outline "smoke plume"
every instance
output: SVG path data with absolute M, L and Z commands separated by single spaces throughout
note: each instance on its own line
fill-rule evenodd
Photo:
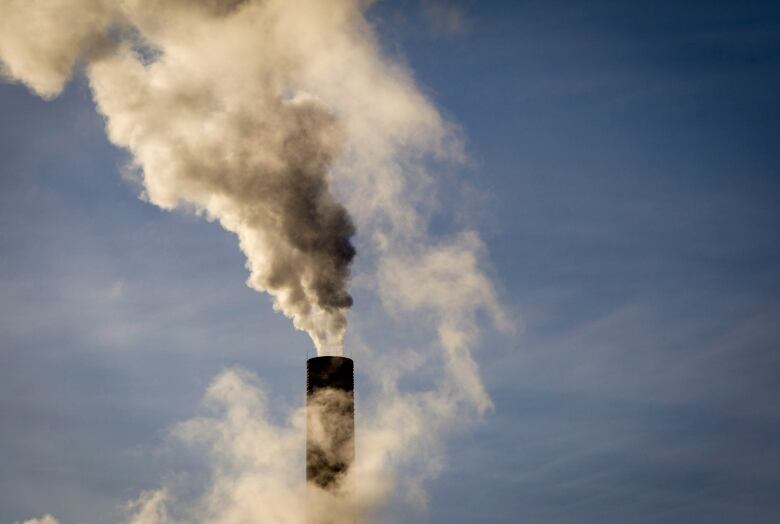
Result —
M 237 235 L 250 272 L 248 286 L 274 295 L 275 307 L 292 319 L 296 327 L 308 332 L 320 352 L 340 352 L 346 325 L 346 312 L 353 302 L 346 290 L 354 248 L 350 240 L 356 230 L 345 208 L 335 201 L 329 186 L 329 168 L 344 146 L 344 128 L 325 105 L 295 85 L 297 55 L 264 21 L 272 19 L 275 6 L 267 2 L 102 1 L 94 0 L 31 2 L 12 0 L 0 7 L 0 54 L 8 76 L 25 82 L 42 97 L 56 96 L 70 76 L 75 63 L 83 60 L 98 108 L 105 117 L 110 140 L 132 152 L 134 165 L 141 171 L 145 198 L 165 210 L 188 206 Z
M 171 437 L 207 458 L 208 485 L 199 491 L 170 485 L 142 494 L 129 508 L 129 524 L 238 524 L 246 522 L 302 523 L 304 503 L 340 516 L 348 508 L 368 523 L 388 500 L 401 498 L 425 506 L 424 482 L 438 474 L 444 462 L 442 435 L 492 407 L 472 352 L 479 336 L 481 311 L 500 329 L 511 329 L 486 270 L 486 251 L 476 231 L 433 238 L 427 229 L 431 212 L 438 208 L 436 166 L 456 165 L 465 159 L 458 129 L 446 122 L 418 87 L 407 68 L 384 55 L 364 14 L 370 3 L 363 0 L 2 0 L 0 7 L 0 59 L 5 77 L 25 84 L 42 97 L 55 98 L 75 72 L 84 70 L 112 142 L 130 151 L 134 168 L 143 186 L 142 197 L 161 208 L 193 210 L 236 234 L 247 258 L 248 286 L 274 295 L 274 305 L 310 335 L 321 354 L 340 353 L 351 299 L 347 291 L 354 234 L 362 250 L 355 286 L 374 297 L 381 322 L 419 331 L 429 340 L 413 350 L 389 347 L 379 353 L 353 328 L 350 346 L 366 377 L 358 404 L 356 464 L 349 471 L 357 491 L 347 503 L 326 492 L 307 499 L 302 479 L 305 413 L 294 409 L 283 423 L 272 423 L 263 386 L 247 371 L 229 370 L 216 377 L 205 396 L 203 413 L 177 426 Z M 431 378 L 428 389 L 404 390 L 401 379 L 422 371 Z

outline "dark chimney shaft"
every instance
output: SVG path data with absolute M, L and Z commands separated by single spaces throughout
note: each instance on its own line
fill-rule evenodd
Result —
M 341 482 L 354 460 L 354 364 L 351 358 L 333 356 L 324 356 L 308 359 L 307 364 L 307 428 L 306 467 L 307 481 L 323 489 L 335 492 L 345 491 L 347 487 Z

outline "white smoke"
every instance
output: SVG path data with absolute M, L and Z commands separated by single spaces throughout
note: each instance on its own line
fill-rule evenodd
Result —
M 361 286 L 377 294 L 389 315 L 400 323 L 433 325 L 438 356 L 408 351 L 380 355 L 355 337 L 354 352 L 359 366 L 372 378 L 375 394 L 358 398 L 356 495 L 349 503 L 365 522 L 395 493 L 424 505 L 423 481 L 436 475 L 442 464 L 441 436 L 450 427 L 492 406 L 471 353 L 478 336 L 480 310 L 490 316 L 498 328 L 510 328 L 485 267 L 486 251 L 475 231 L 433 241 L 428 235 L 429 210 L 436 206 L 436 178 L 427 167 L 433 162 L 460 162 L 465 159 L 457 130 L 446 122 L 417 86 L 406 68 L 384 56 L 364 15 L 369 3 L 361 0 L 1 0 L 0 5 L 0 62 L 7 77 L 24 83 L 44 98 L 55 97 L 82 63 L 112 142 L 129 150 L 142 179 L 145 199 L 165 209 L 192 209 L 235 233 L 247 258 L 248 286 L 273 294 L 276 307 L 311 335 L 321 354 L 340 353 L 351 298 L 347 292 L 354 220 L 361 249 Z M 303 412 L 295 411 L 284 424 L 274 424 L 266 413 L 264 390 L 246 373 L 233 370 L 216 377 L 205 398 L 210 412 L 179 425 L 174 433 L 181 442 L 204 449 L 209 458 L 210 483 L 199 495 L 184 495 L 170 485 L 144 494 L 130 507 L 130 524 L 303 522 Z M 403 376 L 423 365 L 440 377 L 427 391 L 407 392 L 398 385 Z M 325 493 L 306 502 L 338 514 L 345 503 Z
M 279 7 L 267 2 L 114 1 L 32 2 L 11 0 L 0 7 L 0 53 L 9 76 L 23 81 L 43 96 L 55 96 L 69 76 L 75 61 L 83 59 L 98 109 L 105 115 L 110 140 L 129 150 L 142 174 L 146 199 L 164 209 L 190 207 L 236 234 L 247 259 L 250 287 L 273 294 L 276 307 L 293 320 L 295 326 L 309 333 L 320 352 L 340 352 L 346 324 L 346 311 L 353 302 L 346 289 L 354 249 L 350 241 L 355 228 L 344 207 L 335 201 L 329 188 L 329 167 L 344 145 L 344 131 L 333 111 L 303 90 L 297 80 L 299 55 L 290 45 L 291 33 L 278 33 L 273 22 Z
M 26 520 L 20 524 L 59 524 L 58 520 L 50 514 L 47 514 L 39 518 L 35 518 Z M 18 522 L 15 524 L 19 524 Z

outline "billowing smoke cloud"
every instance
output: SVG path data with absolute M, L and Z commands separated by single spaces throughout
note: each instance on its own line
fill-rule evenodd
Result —
M 164 209 L 191 207 L 237 234 L 250 271 L 249 286 L 275 296 L 275 306 L 294 321 L 296 327 L 308 332 L 321 352 L 340 352 L 351 296 L 346 292 L 350 263 L 356 253 L 350 240 L 355 231 L 351 218 L 330 192 L 328 170 L 343 148 L 344 130 L 333 113 L 294 82 L 296 56 L 265 21 L 272 19 L 274 6 L 266 2 L 101 1 L 95 0 L 31 2 L 13 0 L 0 8 L 0 53 L 8 76 L 24 81 L 41 96 L 56 96 L 70 75 L 76 59 L 84 61 L 98 108 L 105 116 L 111 141 L 132 151 L 134 164 L 141 170 L 145 198 Z
M 420 91 L 406 68 L 384 56 L 364 15 L 369 2 L 361 0 L 123 0 L 4 0 L 0 5 L 0 57 L 6 77 L 23 82 L 41 96 L 56 97 L 79 64 L 83 66 L 112 142 L 129 150 L 144 189 L 143 197 L 165 209 L 192 209 L 235 233 L 247 258 L 250 286 L 273 294 L 276 307 L 309 333 L 322 353 L 339 353 L 351 299 L 346 290 L 356 223 L 361 256 L 355 287 L 378 296 L 387 323 L 398 323 L 431 336 L 418 350 L 384 348 L 380 354 L 353 329 L 350 348 L 366 377 L 359 399 L 354 495 L 348 502 L 328 494 L 306 498 L 303 482 L 304 412 L 296 409 L 283 424 L 272 422 L 262 386 L 248 373 L 234 369 L 217 376 L 206 395 L 204 413 L 175 427 L 174 438 L 207 456 L 209 482 L 198 490 L 169 485 L 143 494 L 129 507 L 129 524 L 238 524 L 244 522 L 302 523 L 305 504 L 338 515 L 350 508 L 368 523 L 387 500 L 400 497 L 425 506 L 424 482 L 439 473 L 443 463 L 442 436 L 450 428 L 484 412 L 492 406 L 471 351 L 479 336 L 480 312 L 487 314 L 498 328 L 510 328 L 485 268 L 486 250 L 475 231 L 432 240 L 427 228 L 431 212 L 438 207 L 436 170 L 465 160 L 458 132 Z M 420 372 L 432 378 L 428 389 L 403 390 L 401 378 Z

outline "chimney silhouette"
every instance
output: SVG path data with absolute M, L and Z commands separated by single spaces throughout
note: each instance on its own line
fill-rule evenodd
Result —
M 349 491 L 348 486 L 344 485 L 344 479 L 354 460 L 354 364 L 351 358 L 337 356 L 323 356 L 311 358 L 307 362 L 307 395 L 306 399 L 307 423 L 306 458 L 306 472 L 307 482 L 322 489 L 336 493 Z

